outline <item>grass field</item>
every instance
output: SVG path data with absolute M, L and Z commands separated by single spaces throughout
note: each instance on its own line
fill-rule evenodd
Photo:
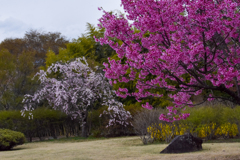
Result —
M 0 159 L 3 160 L 7 159 L 24 160 L 59 160 L 63 159 L 68 160 L 107 160 L 140 160 L 144 160 L 167 159 L 165 160 L 174 159 L 184 160 L 187 159 L 191 160 L 202 159 L 215 159 L 219 160 L 228 159 L 240 159 L 240 142 L 216 143 L 203 143 L 203 150 L 196 152 L 180 154 L 160 154 L 159 152 L 165 148 L 167 144 L 160 144 L 143 145 L 139 137 L 123 137 L 119 138 L 101 139 L 96 140 L 86 139 L 88 140 L 80 139 L 67 139 L 60 140 L 40 142 L 27 143 L 23 145 L 15 147 L 13 150 L 9 151 L 0 152 Z

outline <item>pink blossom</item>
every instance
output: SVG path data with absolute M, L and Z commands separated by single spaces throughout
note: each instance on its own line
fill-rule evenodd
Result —
M 240 48 L 239 44 L 240 38 L 239 28 L 240 24 L 240 16 L 238 6 L 240 6 L 240 1 L 235 1 L 223 0 L 219 1 L 207 0 L 203 1 L 185 0 L 121 0 L 121 4 L 127 14 L 126 18 L 103 11 L 104 14 L 99 21 L 102 27 L 106 29 L 104 37 L 97 40 L 104 44 L 108 44 L 114 49 L 121 60 L 118 61 L 109 59 L 108 65 L 105 64 L 105 76 L 109 79 L 125 83 L 132 81 L 136 81 L 136 90 L 132 93 L 118 91 L 118 95 L 124 97 L 133 96 L 139 101 L 150 96 L 161 98 L 161 94 L 157 94 L 153 91 L 158 88 L 165 89 L 170 95 L 176 111 L 172 108 L 168 109 L 169 113 L 175 114 L 162 115 L 158 118 L 170 122 L 176 120 L 186 119 L 189 115 L 185 113 L 181 114 L 182 109 L 186 106 L 194 106 L 190 98 L 196 95 L 201 95 L 203 91 L 210 91 L 208 90 L 220 91 L 231 96 L 234 102 L 239 102 L 240 96 L 236 93 L 232 92 L 230 88 L 240 84 L 240 71 L 239 67 L 240 59 Z M 117 39 L 123 43 L 117 45 L 113 43 L 112 38 Z M 151 105 L 146 103 L 142 106 L 149 109 Z M 212 96 L 208 95 L 209 100 L 213 100 Z M 168 83 L 171 79 L 175 84 Z M 148 75 L 154 77 L 149 80 Z M 184 79 L 188 75 L 188 80 Z
M 143 103 L 142 106 L 142 107 L 150 110 L 153 108 L 148 102 L 144 105 Z

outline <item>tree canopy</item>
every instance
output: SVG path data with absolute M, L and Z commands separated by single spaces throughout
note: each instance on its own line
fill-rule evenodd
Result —
M 103 38 L 95 39 L 103 44 L 109 44 L 116 52 L 121 60 L 109 60 L 109 63 L 105 63 L 106 77 L 114 81 L 126 83 L 130 81 L 137 80 L 135 92 L 131 92 L 126 88 L 119 88 L 117 94 L 122 97 L 133 96 L 139 101 L 151 97 L 156 97 L 161 98 L 163 94 L 156 92 L 161 89 L 169 90 L 169 95 L 174 105 L 168 107 L 169 113 L 160 115 L 160 120 L 171 121 L 188 118 L 189 114 L 180 112 L 187 106 L 194 106 L 191 97 L 197 95 L 204 93 L 204 101 L 211 100 L 215 98 L 231 101 L 240 105 L 240 90 L 239 86 L 240 74 L 240 70 L 239 66 L 240 60 L 240 49 L 239 44 L 240 32 L 239 28 L 240 22 L 239 8 L 240 4 L 238 1 L 224 0 L 215 1 L 209 0 L 202 1 L 188 0 L 171 0 L 167 1 L 145 0 L 140 1 L 122 0 L 122 4 L 127 14 L 127 19 L 123 15 L 117 16 L 103 10 L 104 14 L 100 20 L 100 26 L 105 28 L 105 34 Z M 148 109 L 152 109 L 152 104 L 148 102 L 142 106 Z M 116 38 L 122 41 L 122 44 L 114 42 L 111 38 Z M 216 90 L 225 94 L 214 94 Z M 136 32 L 131 28 L 135 28 L 139 31 Z M 131 25 L 128 20 L 132 21 Z
M 30 52 L 35 55 L 34 64 L 35 68 L 42 66 L 46 65 L 45 64 L 46 53 L 50 50 L 54 51 L 54 53 L 58 54 L 59 52 L 59 48 L 66 48 L 66 45 L 69 41 L 63 36 L 58 32 L 47 32 L 49 33 L 42 32 L 35 30 L 31 30 L 26 32 L 23 38 L 18 38 L 12 39 L 14 38 L 8 38 L 3 41 L 0 45 L 0 49 L 6 49 L 12 54 L 17 56 L 24 52 Z
M 85 58 L 78 58 L 78 59 L 64 63 L 55 63 L 50 66 L 46 71 L 40 70 L 36 75 L 39 79 L 41 84 L 41 88 L 32 95 L 26 94 L 23 102 L 25 105 L 23 111 L 30 111 L 38 107 L 40 102 L 46 100 L 51 107 L 56 110 L 60 110 L 71 116 L 73 118 L 77 118 L 82 121 L 83 127 L 89 110 L 93 109 L 93 104 L 97 101 L 102 105 L 108 105 L 108 111 L 103 112 L 110 115 L 109 126 L 116 124 L 116 123 L 125 126 L 130 125 L 127 121 L 132 115 L 124 109 L 122 103 L 115 100 L 115 92 L 111 88 L 109 83 L 101 72 L 95 72 L 89 67 L 87 62 Z M 87 135 L 83 135 L 84 137 Z
M 102 45 L 98 42 L 95 42 L 94 36 L 99 38 L 104 36 L 104 32 L 105 30 L 104 28 L 100 29 L 88 23 L 87 24 L 87 31 L 86 33 L 81 35 L 78 39 L 73 39 L 73 41 L 72 42 L 67 44 L 67 48 L 65 49 L 61 49 L 59 50 L 59 54 L 52 50 L 49 50 L 47 54 L 46 63 L 46 67 L 50 66 L 53 63 L 55 63 L 59 61 L 66 62 L 75 58 L 81 57 L 85 57 L 90 61 L 88 62 L 93 61 L 88 65 L 94 64 L 94 66 L 99 65 L 97 66 L 102 66 L 103 62 L 107 62 L 107 58 L 112 56 L 116 54 L 116 52 L 108 45 Z

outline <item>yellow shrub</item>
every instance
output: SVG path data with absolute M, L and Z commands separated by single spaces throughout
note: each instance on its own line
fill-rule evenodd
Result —
M 216 133 L 217 135 L 221 135 L 227 137 L 225 136 L 229 137 L 233 137 L 237 135 L 238 133 L 238 128 L 236 124 L 226 123 L 222 125 L 217 129 Z
M 189 126 L 183 125 L 168 124 L 164 124 L 160 123 L 158 127 L 154 127 L 154 125 L 148 127 L 148 131 L 151 135 L 151 137 L 161 141 L 163 141 L 170 138 L 174 138 L 175 136 L 184 134 L 187 131 L 191 131 L 189 132 L 193 134 L 193 132 L 199 136 L 197 137 L 204 138 L 205 138 L 212 134 L 213 135 L 217 137 L 223 136 L 226 137 L 233 137 L 237 135 L 238 133 L 238 129 L 236 124 L 226 123 L 217 128 L 216 127 L 216 123 L 206 124 L 199 126 L 197 129 Z
M 206 138 L 208 136 L 212 133 L 213 133 L 214 136 L 216 134 L 212 132 L 216 132 L 215 131 L 216 125 L 216 123 L 211 123 L 213 124 L 206 124 L 201 126 L 199 132 L 198 133 L 198 137 L 202 138 Z
M 160 130 L 153 126 L 149 126 L 148 128 L 148 132 L 151 133 L 151 137 L 153 138 L 154 137 L 159 140 L 164 141 L 162 140 L 166 140 L 166 138 L 172 138 L 176 136 L 177 135 L 181 135 L 185 133 L 186 129 L 186 128 L 180 126 L 178 127 L 174 124 L 164 124 L 160 123 L 159 126 Z

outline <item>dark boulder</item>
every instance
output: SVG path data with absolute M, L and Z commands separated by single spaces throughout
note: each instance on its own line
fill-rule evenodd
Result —
M 167 147 L 159 153 L 179 153 L 190 152 L 197 151 L 202 149 L 202 144 L 203 140 L 200 138 L 192 136 L 190 133 L 186 133 L 186 134 L 175 137 Z

